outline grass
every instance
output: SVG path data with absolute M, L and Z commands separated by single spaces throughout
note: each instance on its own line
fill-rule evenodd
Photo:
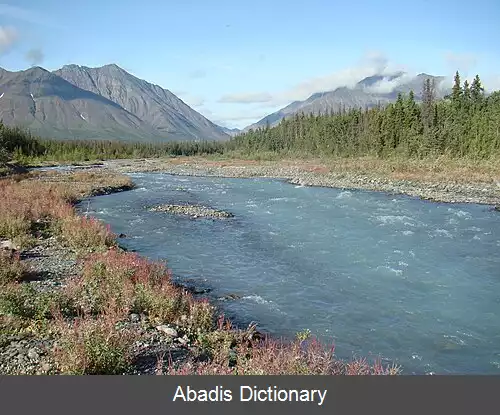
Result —
M 14 254 L 14 255 L 9 252 L 5 252 L 0 251 L 0 288 L 11 283 L 16 282 L 21 280 L 25 272 L 25 268 L 23 263 L 21 263 L 20 259 L 19 254 Z
M 398 368 L 383 367 L 377 362 L 370 364 L 363 360 L 355 360 L 346 363 L 336 359 L 332 348 L 326 349 L 306 332 L 301 333 L 295 341 L 289 342 L 258 337 L 254 325 L 243 331 L 233 327 L 223 316 L 217 317 L 216 309 L 207 301 L 197 300 L 187 291 L 174 284 L 165 263 L 152 262 L 134 253 L 126 252 L 117 246 L 115 236 L 108 227 L 93 218 L 78 216 L 74 204 L 80 199 L 103 189 L 120 189 L 132 187 L 127 177 L 94 172 L 60 173 L 51 172 L 25 175 L 0 180 L 0 237 L 18 241 L 22 249 L 30 246 L 41 238 L 54 237 L 77 254 L 82 264 L 81 274 L 67 280 L 64 287 L 42 293 L 23 281 L 25 269 L 18 255 L 2 254 L 0 258 L 0 315 L 2 342 L 20 326 L 32 336 L 51 335 L 56 339 L 56 348 L 51 352 L 56 365 L 56 374 L 128 374 L 134 363 L 133 346 L 145 330 L 156 331 L 155 326 L 168 324 L 189 340 L 192 358 L 188 363 L 169 362 L 167 366 L 160 359 L 158 373 L 173 374 L 329 374 L 398 374 Z M 141 314 L 141 326 L 130 324 L 130 313 Z
M 120 313 L 106 312 L 95 318 L 78 318 L 68 323 L 60 314 L 56 315 L 55 326 L 55 331 L 59 336 L 58 345 L 54 351 L 54 359 L 60 373 L 75 375 L 117 375 L 125 373 L 130 369 L 132 362 L 131 346 L 138 336 L 136 332 L 118 327 L 121 317 Z

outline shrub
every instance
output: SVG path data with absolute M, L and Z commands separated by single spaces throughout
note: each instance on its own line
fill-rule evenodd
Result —
M 88 316 L 76 319 L 68 324 L 60 316 L 57 320 L 57 331 L 60 337 L 57 347 L 54 352 L 54 357 L 57 367 L 63 374 L 84 375 L 107 375 L 124 374 L 130 369 L 132 360 L 131 347 L 136 338 L 136 333 L 118 326 L 120 316 L 112 312 L 100 314 L 96 319 Z
M 0 314 L 15 316 L 28 319 L 41 320 L 52 318 L 54 310 L 58 310 L 65 315 L 70 316 L 75 315 L 77 311 L 72 299 L 62 292 L 38 292 L 31 284 L 10 284 L 3 287 L 0 293 Z
M 0 286 L 14 282 L 18 281 L 22 278 L 26 268 L 21 262 L 19 258 L 19 254 L 16 254 L 13 256 L 9 253 L 0 250 Z
M 66 243 L 72 248 L 81 253 L 85 253 L 101 251 L 116 245 L 115 235 L 110 230 L 110 228 L 105 226 L 95 218 L 91 218 L 75 216 L 71 216 L 62 220 L 61 225 L 61 232 Z

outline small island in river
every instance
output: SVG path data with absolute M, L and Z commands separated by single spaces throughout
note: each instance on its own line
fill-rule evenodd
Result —
M 165 212 L 174 214 L 181 215 L 189 216 L 195 219 L 200 218 L 218 219 L 222 219 L 234 217 L 232 213 L 224 211 L 218 210 L 203 206 L 191 205 L 183 205 L 165 204 L 160 206 L 151 207 L 147 210 L 154 212 Z

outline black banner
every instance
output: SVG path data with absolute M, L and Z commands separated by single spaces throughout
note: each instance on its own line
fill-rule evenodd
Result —
M 495 414 L 499 412 L 500 377 L 450 376 L 334 377 L 308 376 L 222 376 L 85 376 L 80 377 L 64 376 L 45 377 L 3 376 L 0 380 L 0 414 L 104 414 L 108 415 L 145 414 L 255 414 L 312 414 L 316 413 L 343 414 L 455 414 Z

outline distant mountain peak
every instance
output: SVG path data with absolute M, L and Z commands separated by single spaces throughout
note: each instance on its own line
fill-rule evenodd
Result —
M 97 68 L 91 68 L 74 64 L 64 65 L 61 69 L 51 72 L 39 66 L 16 72 L 0 71 L 0 118 L 8 125 L 13 125 L 31 129 L 34 134 L 50 138 L 73 139 L 106 139 L 143 141 L 226 140 L 230 137 L 219 127 L 194 110 L 169 91 L 132 75 L 113 63 Z
M 228 135 L 223 131 L 221 127 L 217 126 L 197 112 L 168 90 L 132 75 L 116 64 L 112 63 L 100 67 L 90 68 L 63 67 L 55 73 L 69 82 L 83 89 L 105 97 L 153 127 L 157 132 L 173 139 L 180 140 L 229 139 Z
M 417 99 L 421 97 L 423 80 L 428 78 L 435 79 L 439 85 L 444 78 L 422 73 L 416 76 L 412 76 L 402 71 L 396 71 L 392 73 L 375 74 L 360 80 L 352 89 L 346 86 L 340 87 L 332 91 L 314 93 L 304 101 L 296 101 L 254 123 L 246 127 L 243 131 L 265 127 L 266 125 L 275 126 L 284 118 L 289 118 L 298 113 L 313 114 L 323 114 L 343 108 L 367 108 L 387 104 L 396 100 L 399 93 L 408 93 L 413 90 Z M 447 92 L 442 88 L 438 88 L 437 93 L 439 97 L 444 96 Z

